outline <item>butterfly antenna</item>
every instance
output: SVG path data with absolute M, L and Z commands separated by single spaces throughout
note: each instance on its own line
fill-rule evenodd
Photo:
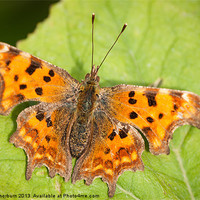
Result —
M 92 67 L 94 63 L 93 61 L 94 59 L 94 23 L 95 17 L 95 13 L 93 13 L 92 16 Z
M 110 52 L 115 45 L 121 35 L 124 31 L 127 26 L 127 23 L 125 23 L 124 26 L 123 26 L 121 31 L 117 37 L 115 41 L 108 51 L 103 59 L 98 67 L 98 70 L 100 68 L 103 63 Z

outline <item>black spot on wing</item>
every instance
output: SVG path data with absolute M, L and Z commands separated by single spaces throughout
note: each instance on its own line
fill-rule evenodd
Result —
M 25 96 L 21 94 L 17 94 L 16 97 L 18 100 L 19 101 L 23 101 L 25 98 Z
M 154 92 L 150 91 L 146 91 L 144 95 L 145 95 L 148 101 L 148 105 L 151 106 L 155 107 L 157 104 L 155 97 L 156 97 L 157 93 L 158 92 L 152 91 Z
M 30 65 L 26 70 L 26 72 L 30 75 L 32 75 L 35 71 L 36 69 L 41 68 L 42 68 L 41 65 L 41 63 L 37 62 L 32 59 L 31 60 L 31 64 Z
M 138 117 L 138 114 L 136 112 L 132 111 L 130 114 L 130 119 L 134 119 Z
M 25 84 L 20 84 L 19 88 L 20 86 L 20 90 L 26 89 L 27 87 L 27 85 Z
M 49 74 L 52 78 L 55 74 L 53 70 L 50 70 L 49 73 Z
M 7 61 L 6 62 L 7 67 L 11 62 L 11 60 L 9 60 Z
M 45 82 L 50 82 L 51 80 L 52 79 L 48 76 L 44 76 L 43 79 Z
M 135 91 L 130 91 L 129 93 L 129 97 L 134 97 L 135 93 Z
M 154 119 L 151 117 L 147 117 L 146 120 L 150 123 L 154 122 Z
M 121 139 L 126 138 L 128 136 L 126 132 L 123 130 L 119 130 L 119 135 Z
M 36 115 L 36 118 L 40 121 L 42 121 L 44 118 L 44 113 L 40 112 L 39 111 Z
M 174 110 L 177 110 L 178 108 L 178 107 L 175 103 L 174 105 Z
M 116 133 L 114 129 L 112 132 L 108 137 L 111 141 L 113 140 L 116 135 Z
M 163 113 L 160 113 L 159 115 L 159 119 L 161 119 L 163 117 Z
M 50 139 L 51 138 L 47 135 L 48 136 L 45 136 L 46 141 L 49 143 Z
M 35 89 L 36 94 L 40 96 L 43 94 L 43 89 L 40 87 L 39 87 Z
M 130 98 L 128 102 L 131 104 L 136 104 L 137 100 L 135 99 Z
M 19 78 L 18 75 L 15 75 L 14 77 L 14 81 L 18 81 Z

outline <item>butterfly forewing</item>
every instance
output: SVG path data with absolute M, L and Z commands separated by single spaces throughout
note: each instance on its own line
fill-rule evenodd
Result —
M 12 107 L 24 101 L 34 100 L 37 101 L 53 103 L 54 102 L 60 102 L 64 99 L 67 99 L 77 88 L 78 81 L 74 79 L 64 70 L 24 52 L 4 43 L 0 43 L 0 107 L 0 114 L 8 114 Z
M 128 123 L 141 131 L 147 138 L 150 144 L 150 151 L 154 154 L 166 153 L 167 154 L 169 153 L 169 149 L 168 144 L 174 130 L 178 127 L 185 124 L 189 124 L 200 128 L 200 97 L 194 93 L 182 91 L 175 90 L 161 89 L 156 88 L 142 87 L 127 85 L 120 85 L 110 88 L 102 88 L 100 95 L 102 99 L 102 105 L 107 113 L 114 118 L 121 122 Z
M 29 180 L 35 167 L 39 167 L 43 165 L 47 166 L 49 170 L 49 174 L 52 178 L 57 173 L 64 177 L 66 181 L 70 178 L 72 169 L 71 156 L 68 143 L 70 122 L 73 122 L 73 114 L 76 104 L 76 93 L 78 86 L 78 81 L 74 79 L 64 70 L 20 50 L 5 43 L 0 43 L 0 113 L 4 115 L 9 113 L 12 108 L 19 103 L 32 100 L 42 102 L 39 104 L 26 109 L 20 113 L 17 119 L 17 131 L 11 136 L 10 141 L 12 143 L 16 146 L 22 148 L 26 151 L 28 157 L 28 161 L 26 177 Z

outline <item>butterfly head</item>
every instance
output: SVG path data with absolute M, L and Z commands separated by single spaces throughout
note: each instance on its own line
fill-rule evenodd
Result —
M 101 78 L 97 75 L 99 68 L 99 66 L 95 67 L 95 65 L 93 65 L 91 69 L 91 72 L 86 74 L 85 78 L 85 82 L 87 83 L 90 82 L 94 82 L 99 83 L 100 79 Z

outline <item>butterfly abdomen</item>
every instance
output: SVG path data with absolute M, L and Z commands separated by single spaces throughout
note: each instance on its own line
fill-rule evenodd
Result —
M 71 130 L 69 142 L 70 148 L 70 150 L 72 157 L 76 157 L 77 158 L 81 156 L 81 155 L 88 143 L 90 137 L 89 133 L 91 132 L 88 129 L 88 117 L 87 117 L 84 115 L 81 116 L 79 115 L 73 125 Z
M 94 82 L 83 82 L 78 98 L 78 101 L 76 113 L 76 119 L 71 129 L 69 144 L 70 144 L 70 150 L 73 157 L 80 157 L 88 144 L 91 135 L 90 132 L 91 132 L 89 128 L 88 128 L 90 124 L 92 115 L 94 110 L 96 106 L 96 101 L 98 97 L 98 85 Z

